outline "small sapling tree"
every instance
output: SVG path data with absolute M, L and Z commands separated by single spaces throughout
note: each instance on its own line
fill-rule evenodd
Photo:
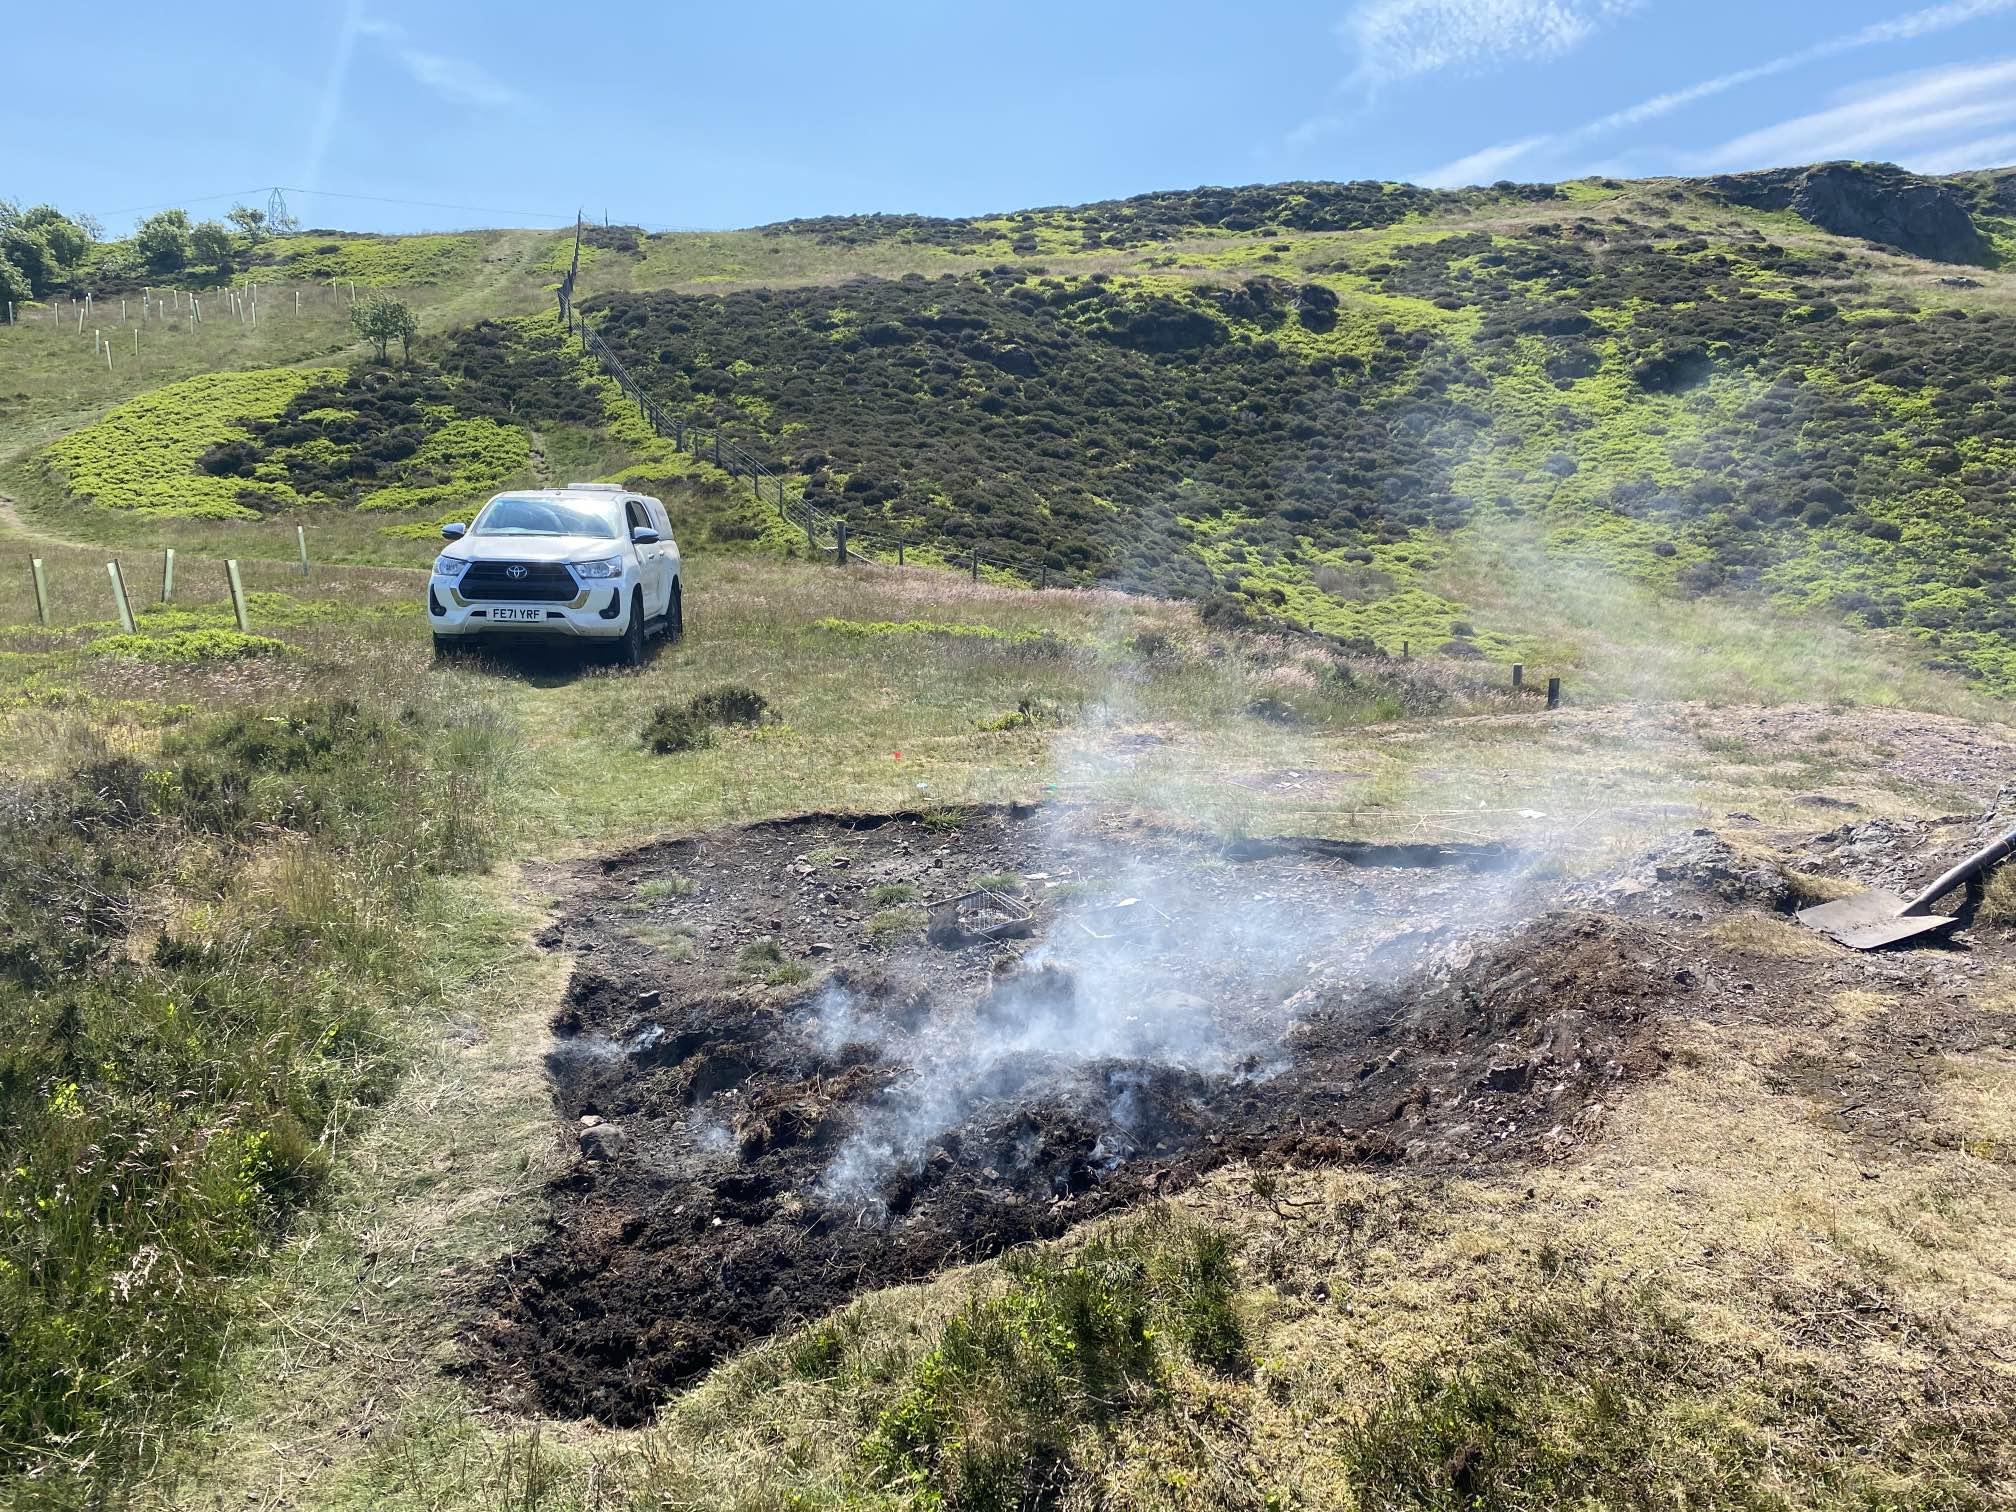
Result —
M 268 233 L 267 215 L 264 210 L 244 205 L 236 205 L 228 213 L 227 218 L 245 240 L 248 249 L 257 247 Z
M 376 296 L 351 307 L 351 321 L 358 333 L 373 344 L 376 360 L 386 362 L 389 342 L 397 338 L 402 343 L 402 358 L 410 361 L 410 340 L 417 331 L 417 319 L 405 304 L 386 296 Z

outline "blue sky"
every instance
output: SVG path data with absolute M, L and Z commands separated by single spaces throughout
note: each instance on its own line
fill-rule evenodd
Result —
M 1402 178 L 1431 183 L 1710 172 L 1846 157 L 1891 159 L 1930 171 L 2016 162 L 2016 0 L 1790 3 L 1749 0 L 1183 0 L 961 5 L 883 0 L 693 5 L 635 0 L 595 5 L 324 0 L 161 9 L 112 1 L 82 17 L 61 7 L 29 6 L 10 23 L 9 89 L 0 98 L 0 196 L 94 212 L 116 234 L 146 208 L 175 203 L 209 215 L 282 184 L 304 224 L 394 230 L 561 222 L 576 209 L 653 227 L 735 227 L 798 215 L 878 210 L 963 214 L 1090 200 L 1156 189 L 1295 178 Z

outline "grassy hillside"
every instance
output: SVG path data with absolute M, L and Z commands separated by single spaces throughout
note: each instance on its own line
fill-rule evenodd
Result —
M 2016 413 L 2006 393 L 2016 335 L 1999 276 L 1968 307 L 1904 293 L 1857 251 L 1811 235 L 1783 242 L 1682 195 L 1679 208 L 1482 227 L 1415 222 L 1370 240 L 1343 235 L 1243 243 L 1154 272 L 1047 273 L 1005 263 L 985 272 L 785 292 L 609 297 L 593 302 L 601 330 L 662 400 L 698 420 L 723 424 L 807 477 L 807 498 L 850 519 L 865 538 L 944 537 L 1015 564 L 1207 597 L 1221 592 L 1337 632 L 1437 645 L 1454 637 L 1470 606 L 1398 599 L 1452 538 L 1524 526 L 1602 571 L 1699 594 L 1730 585 L 1908 630 L 1945 658 L 2007 688 L 2015 668 L 2002 501 L 2016 482 Z M 860 234 L 916 235 L 868 223 Z
M 1268 615 L 1381 645 L 1514 659 L 1546 646 L 1502 617 L 1465 565 L 1511 548 L 1537 554 L 1550 593 L 1573 601 L 1626 582 L 1678 597 L 1743 594 L 1914 640 L 1926 656 L 2004 689 L 2016 685 L 2016 632 L 2003 501 L 2015 481 L 2016 274 L 1939 264 L 1830 234 L 1776 204 L 1776 184 L 1700 183 L 1594 182 L 1435 194 L 1395 185 L 1300 185 L 1185 193 L 965 220 L 857 215 L 700 236 L 591 227 L 582 264 L 589 316 L 663 405 L 768 457 L 805 501 L 849 521 L 860 549 L 953 562 L 976 550 L 1010 580 L 1099 582 L 1195 597 L 1232 616 Z M 76 535 L 131 534 L 135 505 L 155 517 L 261 518 L 321 525 L 336 553 L 380 561 L 498 485 L 621 470 L 683 496 L 709 472 L 657 443 L 537 322 L 467 331 L 464 317 L 536 298 L 573 251 L 570 236 L 520 239 L 298 237 L 265 244 L 270 265 L 332 278 L 428 276 L 420 370 L 385 383 L 333 331 L 302 345 L 352 364 L 341 391 L 321 383 L 283 412 L 216 413 L 207 391 L 123 413 L 16 466 L 13 490 Z M 2007 177 L 1969 175 L 1947 190 L 1997 260 L 2009 222 Z M 720 541 L 786 539 L 780 520 L 714 494 L 693 512 Z M 169 428 L 144 486 L 115 487 L 90 451 Z M 236 424 L 230 448 L 186 422 L 196 409 Z M 249 351 L 207 354 L 211 367 L 257 364 Z
M 78 293 L 24 304 L 17 322 L 0 326 L 0 460 L 96 417 L 108 405 L 176 380 L 209 373 L 320 362 L 360 349 L 349 319 L 351 288 L 393 294 L 413 307 L 427 330 L 441 331 L 482 318 L 547 309 L 553 249 L 563 240 L 553 233 L 502 231 L 446 237 L 357 237 L 334 234 L 272 239 L 230 277 L 200 272 L 99 282 L 88 314 Z M 234 308 L 227 284 L 235 282 L 242 304 Z M 259 285 L 256 317 L 251 308 L 252 283 Z M 200 322 L 192 317 L 191 297 L 200 305 Z

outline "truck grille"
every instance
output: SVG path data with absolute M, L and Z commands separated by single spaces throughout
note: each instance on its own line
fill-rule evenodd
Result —
M 500 561 L 478 561 L 468 568 L 457 586 L 466 600 L 500 602 L 567 602 L 578 596 L 579 587 L 564 565 L 556 563 L 516 563 Z

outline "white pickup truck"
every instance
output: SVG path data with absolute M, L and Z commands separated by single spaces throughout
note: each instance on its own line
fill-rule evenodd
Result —
M 441 529 L 449 544 L 437 557 L 428 587 L 428 608 L 437 656 L 484 641 L 569 640 L 608 643 L 627 666 L 642 664 L 648 636 L 661 633 L 674 640 L 683 632 L 681 560 L 662 502 L 612 484 L 571 484 L 563 489 L 523 490 L 494 495 L 468 526 L 456 522 Z

